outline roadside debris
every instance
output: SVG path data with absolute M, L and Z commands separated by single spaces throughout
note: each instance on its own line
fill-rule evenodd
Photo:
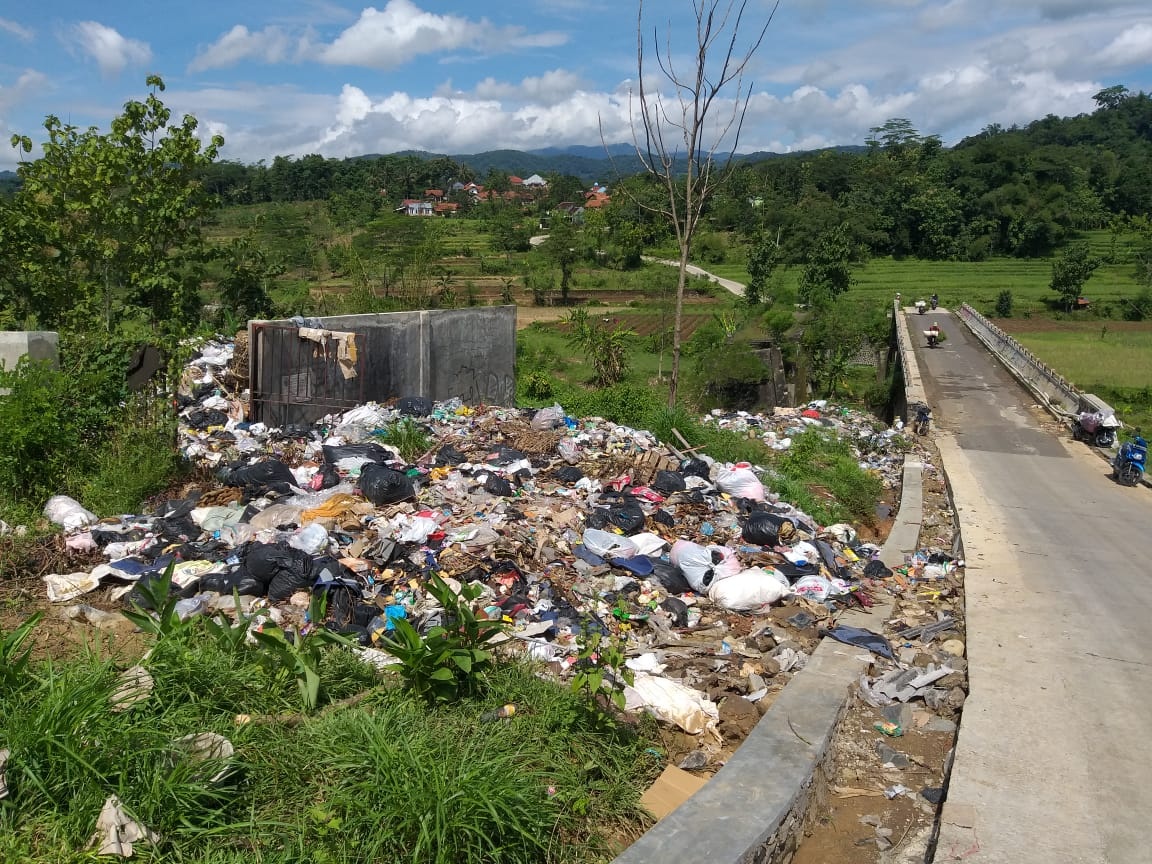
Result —
M 150 512 L 100 519 L 72 499 L 54 498 L 49 516 L 67 529 L 66 545 L 75 555 L 103 554 L 104 564 L 45 577 L 48 598 L 66 604 L 105 585 L 116 602 L 141 604 L 141 590 L 170 568 L 180 615 L 234 613 L 234 592 L 246 609 L 279 626 L 303 626 L 311 592 L 328 593 L 326 626 L 373 650 L 401 617 L 423 632 L 441 621 L 443 611 L 423 588 L 430 574 L 481 586 L 478 614 L 509 623 L 511 640 L 561 679 L 572 673 L 582 639 L 591 632 L 622 641 L 631 662 L 644 660 L 626 694 L 629 706 L 646 710 L 693 736 L 719 740 L 724 700 L 735 697 L 760 712 L 808 657 L 824 629 L 841 639 L 833 617 L 841 608 L 870 606 L 876 593 L 900 589 L 899 580 L 947 579 L 948 565 L 929 560 L 896 577 L 875 558 L 880 550 L 846 524 L 823 526 L 773 493 L 771 473 L 748 463 L 726 464 L 661 443 L 650 433 L 595 418 L 566 417 L 562 406 L 525 410 L 408 398 L 392 404 L 361 404 L 312 424 L 273 428 L 247 420 L 247 382 L 234 368 L 231 342 L 206 342 L 186 369 L 178 397 L 180 450 L 214 480 L 197 482 Z M 905 445 L 898 429 L 882 429 L 868 415 L 816 402 L 766 415 L 711 413 L 705 422 L 759 436 L 773 449 L 788 449 L 793 435 L 815 425 L 851 442 L 862 466 L 898 489 Z M 148 682 L 136 674 L 118 689 L 120 710 L 147 696 Z M 396 422 L 414 426 L 424 452 L 400 454 Z M 68 607 L 68 617 L 106 627 L 103 611 L 82 603 Z M 888 643 L 870 633 L 860 643 L 883 654 Z

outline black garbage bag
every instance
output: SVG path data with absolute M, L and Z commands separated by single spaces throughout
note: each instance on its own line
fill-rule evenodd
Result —
M 443 444 L 436 454 L 435 463 L 438 467 L 460 465 L 467 460 L 463 453 L 453 446 L 449 444 Z
M 500 447 L 484 461 L 490 464 L 501 466 L 505 466 L 517 461 L 522 460 L 526 458 L 525 454 L 521 451 L 512 448 Z
M 621 529 L 627 535 L 637 533 L 644 528 L 646 518 L 645 514 L 638 504 L 623 504 L 609 508 L 608 517 L 610 522 Z
M 579 468 L 574 466 L 564 466 L 554 471 L 554 476 L 559 482 L 568 483 L 575 483 L 582 479 L 585 475 L 583 471 Z
M 171 543 L 186 543 L 200 536 L 202 529 L 188 516 L 156 519 L 153 524 L 153 531 L 165 540 Z
M 654 522 L 667 527 L 673 527 L 676 525 L 674 516 L 669 511 L 662 509 L 657 509 L 652 516 Z
M 327 445 L 322 446 L 325 462 L 333 466 L 340 460 L 346 458 L 357 458 L 368 459 L 376 463 L 384 463 L 397 458 L 393 452 L 374 442 L 343 445 L 339 446 Z
M 215 426 L 225 426 L 229 419 L 228 415 L 224 412 L 217 409 L 198 409 L 189 412 L 185 422 L 192 428 L 198 430 L 203 430 Z
M 650 486 L 657 491 L 665 495 L 670 495 L 677 492 L 684 491 L 686 487 L 685 481 L 683 476 L 677 472 L 664 470 L 658 470 Z
M 274 600 L 285 600 L 295 592 L 309 588 L 314 580 L 312 557 L 307 553 L 292 547 L 286 542 L 282 541 L 274 544 L 253 543 L 248 546 L 241 568 L 243 574 L 266 586 L 268 596 Z
M 434 406 L 432 400 L 419 396 L 408 396 L 400 399 L 396 404 L 397 409 L 402 415 L 412 417 L 426 417 L 432 413 Z
M 362 469 L 358 485 L 361 494 L 376 505 L 394 504 L 415 497 L 416 491 L 413 481 L 404 473 L 373 463 L 366 463 Z
M 148 533 L 144 528 L 134 528 L 123 531 L 118 525 L 115 530 L 110 530 L 97 524 L 90 529 L 90 533 L 95 543 L 101 547 L 117 542 L 134 542 L 144 539 Z M 195 533 L 199 534 L 199 528 Z
M 653 570 L 652 574 L 646 578 L 650 581 L 658 582 L 669 594 L 681 594 L 691 592 L 692 589 L 679 568 L 667 562 L 652 558 Z
M 873 579 L 888 578 L 893 575 L 893 571 L 889 568 L 879 559 L 873 559 L 868 561 L 863 570 L 863 575 L 867 578 Z
M 696 476 L 706 480 L 710 480 L 710 469 L 708 463 L 701 459 L 692 458 L 687 460 L 681 465 L 679 474 L 685 477 L 690 476 Z
M 269 491 L 288 493 L 297 482 L 287 465 L 276 459 L 267 459 L 262 461 L 233 468 L 224 472 L 221 479 L 225 485 L 243 488 L 256 494 L 263 494 Z
M 686 627 L 688 623 L 688 606 L 682 601 L 678 597 L 670 596 L 660 604 L 660 608 L 669 614 L 672 619 L 673 626 L 678 627 Z
M 332 488 L 340 484 L 340 477 L 335 467 L 329 463 L 324 463 L 318 472 L 313 478 L 310 487 L 315 490 L 324 490 Z
M 788 521 L 783 517 L 763 511 L 753 511 L 748 517 L 742 528 L 742 538 L 749 543 L 764 546 L 774 546 L 778 544 L 781 524 Z
M 585 526 L 588 528 L 603 529 L 609 526 L 608 511 L 602 508 L 593 508 L 586 514 L 585 521 Z
M 484 487 L 485 491 L 491 494 L 503 497 L 509 497 L 514 495 L 512 487 L 508 480 L 495 474 L 489 474 L 485 482 Z
M 242 596 L 264 596 L 267 591 L 266 585 L 246 574 L 241 567 L 230 572 L 224 573 L 212 573 L 204 575 L 200 581 L 199 590 L 203 592 L 214 592 L 227 596 L 237 593 Z
M 290 423 L 280 428 L 278 437 L 283 438 L 300 439 L 311 437 L 311 430 L 307 425 L 296 423 Z

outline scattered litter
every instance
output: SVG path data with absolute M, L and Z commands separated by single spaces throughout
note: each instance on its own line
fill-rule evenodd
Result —
M 138 843 L 156 845 L 160 842 L 160 837 L 129 816 L 116 795 L 111 795 L 105 802 L 97 820 L 96 829 L 86 848 L 95 849 L 95 855 L 128 858 L 134 854 L 134 845 Z

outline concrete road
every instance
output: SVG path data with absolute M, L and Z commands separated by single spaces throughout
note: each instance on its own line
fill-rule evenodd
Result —
M 1152 811 L 1152 630 L 1152 495 L 1147 488 L 1125 488 L 1112 481 L 1107 463 L 1065 434 L 1055 434 L 1025 390 L 990 356 L 956 317 L 943 313 L 908 318 L 937 428 L 937 438 L 954 490 L 967 556 L 968 652 L 971 690 L 964 711 L 935 862 L 964 861 L 970 864 L 1042 864 L 1085 862 L 1124 864 L 1152 861 L 1148 822 Z M 938 349 L 928 350 L 920 333 L 935 316 L 948 336 Z

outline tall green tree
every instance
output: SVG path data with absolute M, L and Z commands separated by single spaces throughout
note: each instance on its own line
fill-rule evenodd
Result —
M 561 276 L 560 285 L 561 303 L 567 306 L 574 267 L 579 255 L 577 232 L 570 219 L 558 214 L 553 219 L 548 238 L 544 245 L 544 252 L 560 270 Z
M 205 145 L 196 135 L 197 119 L 187 114 L 176 124 L 158 94 L 165 86 L 158 76 L 148 76 L 151 92 L 144 101 L 129 101 L 105 133 L 94 127 L 82 130 L 51 115 L 43 122 L 47 137 L 40 157 L 17 168 L 22 185 L 0 218 L 0 305 L 44 328 L 112 330 L 122 318 L 137 318 L 154 327 L 166 324 L 177 329 L 198 319 L 203 265 L 207 258 L 202 225 L 219 203 L 198 178 L 215 158 L 224 139 L 216 135 Z M 32 152 L 32 138 L 16 135 L 11 142 L 24 153 Z
M 823 234 L 813 245 L 804 264 L 799 283 L 799 296 L 802 302 L 812 304 L 824 299 L 833 300 L 848 290 L 853 281 L 851 271 L 852 247 L 848 239 L 846 226 L 840 225 Z
M 757 305 L 765 300 L 765 293 L 772 277 L 783 260 L 783 251 L 780 245 L 779 232 L 774 238 L 763 232 L 754 241 L 748 252 L 747 268 L 750 278 L 745 289 L 745 300 L 750 305 Z
M 1063 251 L 1052 264 L 1052 274 L 1049 287 L 1058 293 L 1062 304 L 1069 310 L 1073 309 L 1077 300 L 1081 295 L 1084 285 L 1101 263 L 1100 259 L 1092 255 L 1089 245 L 1085 242 L 1072 244 Z

